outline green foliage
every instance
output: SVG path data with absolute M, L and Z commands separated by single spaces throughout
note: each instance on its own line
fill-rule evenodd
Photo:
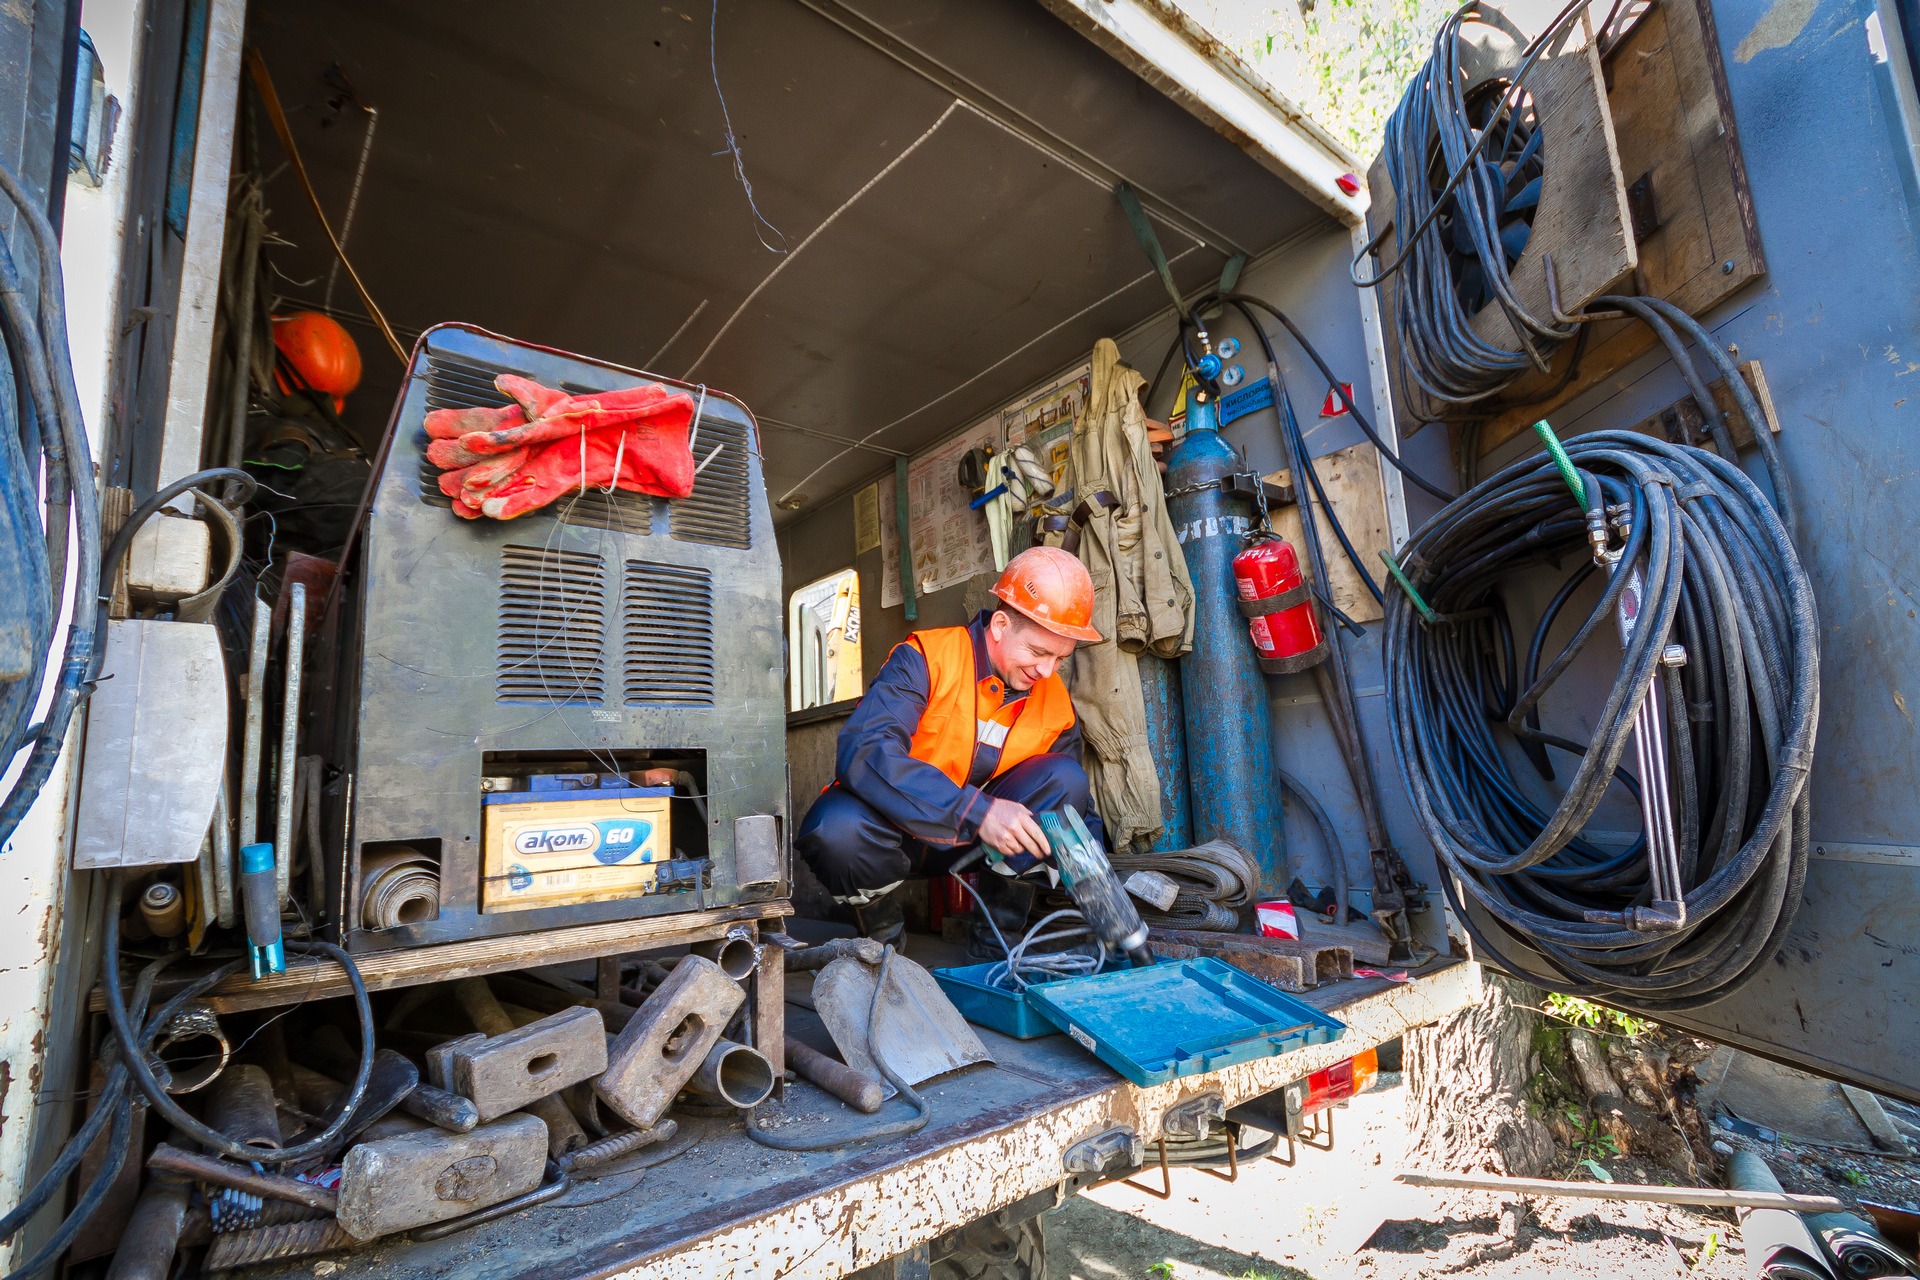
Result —
M 1691 1265 L 1690 1270 L 1698 1271 L 1712 1258 L 1717 1254 L 1720 1244 L 1720 1237 L 1718 1231 L 1710 1232 L 1698 1255 Z
M 1301 4 L 1268 8 L 1241 50 L 1316 120 L 1366 163 L 1378 149 L 1385 125 L 1406 84 L 1429 55 L 1434 31 L 1456 5 L 1448 0 L 1301 0 Z
M 1599 1117 L 1588 1117 L 1579 1107 L 1567 1107 L 1566 1117 L 1578 1130 L 1572 1142 L 1572 1149 L 1577 1166 L 1600 1170 L 1595 1176 L 1604 1181 L 1611 1181 L 1611 1177 L 1597 1165 L 1596 1160 L 1618 1156 L 1620 1152 L 1617 1142 L 1612 1135 L 1604 1132 Z
M 1612 1174 L 1595 1160 L 1591 1159 L 1585 1159 L 1579 1162 L 1579 1167 L 1587 1171 L 1598 1181 L 1610 1184 L 1613 1180 Z
M 1862 1186 L 1868 1184 L 1869 1178 L 1865 1173 L 1856 1169 L 1842 1169 L 1841 1174 L 1842 1178 L 1851 1186 Z
M 1545 998 L 1545 1012 L 1551 1016 L 1578 1027 L 1632 1039 L 1645 1034 L 1656 1026 L 1652 1021 L 1603 1006 L 1581 998 L 1550 992 Z
M 1168 1259 L 1148 1266 L 1148 1275 L 1154 1280 L 1173 1280 L 1174 1274 L 1174 1264 Z

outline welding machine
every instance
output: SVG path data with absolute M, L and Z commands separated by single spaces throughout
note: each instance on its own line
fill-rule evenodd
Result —
M 742 404 L 720 393 L 453 324 L 421 337 L 400 394 L 387 452 L 324 622 L 313 735 L 334 779 L 327 796 L 326 927 L 352 951 L 385 950 L 777 899 L 788 889 L 781 577 L 754 420 Z M 692 435 L 701 468 L 685 500 L 592 488 L 510 521 L 457 519 L 426 456 L 423 418 L 430 409 L 506 405 L 493 380 L 506 372 L 572 393 L 608 391 L 651 380 L 688 389 L 700 404 Z

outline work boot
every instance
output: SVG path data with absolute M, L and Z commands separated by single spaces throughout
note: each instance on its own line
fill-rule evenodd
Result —
M 896 886 L 872 901 L 852 907 L 861 936 L 879 941 L 884 945 L 898 946 L 905 931 L 905 918 L 899 890 Z
M 1026 931 L 1037 893 L 1035 884 L 987 869 L 977 876 L 979 899 L 975 902 L 968 946 L 968 958 L 978 961 L 996 961 L 1006 958 L 1007 948 L 1017 944 Z M 982 913 L 983 904 L 999 934 L 998 938 Z

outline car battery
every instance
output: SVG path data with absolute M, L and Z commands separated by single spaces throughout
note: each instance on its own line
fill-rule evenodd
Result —
M 516 780 L 525 788 L 484 794 L 485 819 L 480 910 L 487 913 L 617 900 L 692 888 L 700 870 L 694 862 L 674 859 L 670 821 L 671 788 L 629 785 L 624 776 L 548 775 Z

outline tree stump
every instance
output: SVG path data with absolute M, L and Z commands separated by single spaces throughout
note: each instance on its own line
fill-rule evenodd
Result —
M 1550 1169 L 1556 1148 L 1550 1131 L 1529 1110 L 1527 1087 L 1534 1070 L 1534 1044 L 1544 1021 L 1536 1011 L 1544 995 L 1531 986 L 1488 973 L 1483 1001 L 1435 1025 L 1408 1032 L 1404 1040 L 1409 1109 L 1408 1163 L 1417 1167 L 1522 1177 L 1541 1176 Z

